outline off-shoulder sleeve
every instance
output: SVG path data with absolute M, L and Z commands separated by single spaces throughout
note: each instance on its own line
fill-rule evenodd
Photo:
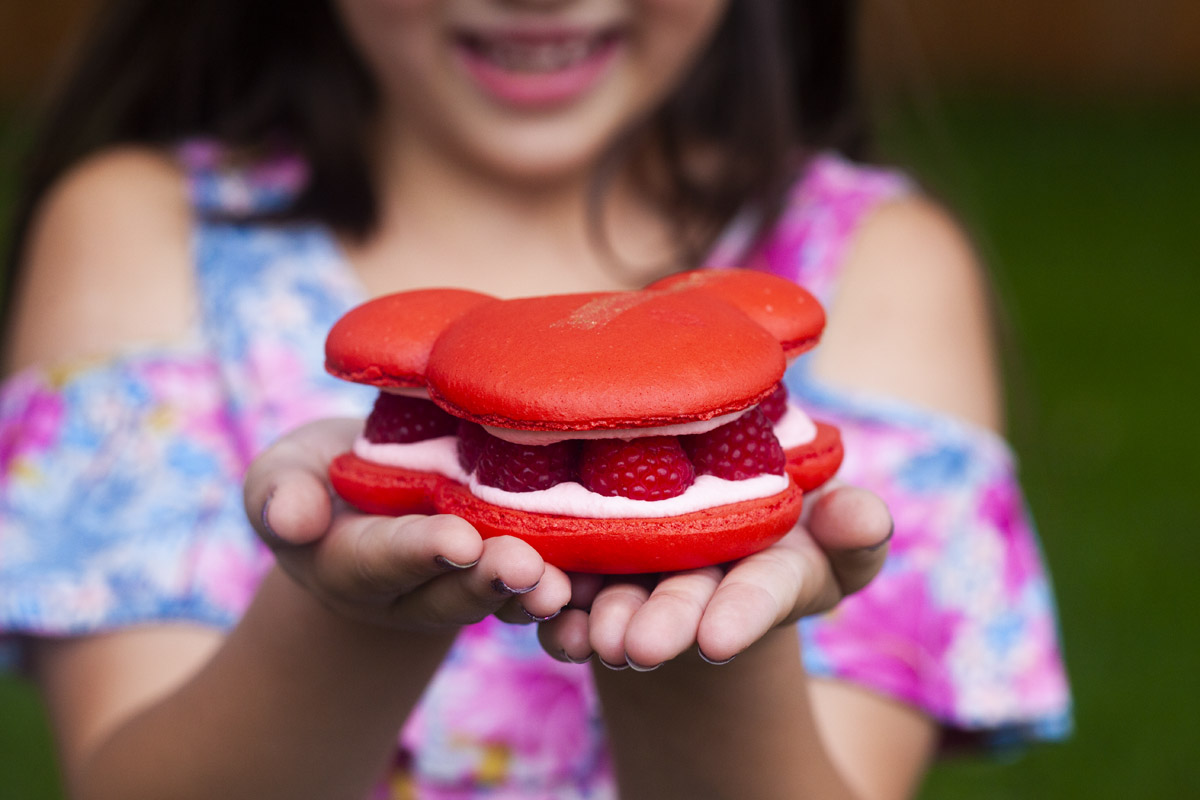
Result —
M 1009 446 L 994 433 L 947 417 L 888 400 L 834 390 L 808 379 L 802 362 L 787 377 L 792 396 L 816 417 L 839 425 L 847 457 L 839 478 L 881 494 L 891 510 L 896 528 L 887 563 L 873 583 L 827 615 L 802 622 L 806 663 L 814 673 L 848 680 L 913 705 L 940 721 L 952 736 L 965 733 L 998 745 L 1066 736 L 1071 726 L 1071 705 L 1050 581 L 1032 520 L 1017 480 L 1015 459 Z
M 246 604 L 270 559 L 245 521 L 239 484 L 248 460 L 230 423 L 217 367 L 201 350 L 146 352 L 59 370 L 30 370 L 10 378 L 0 391 L 0 636 L 7 645 L 2 657 L 15 661 L 19 635 L 73 636 L 149 621 L 182 620 L 221 626 L 232 624 Z

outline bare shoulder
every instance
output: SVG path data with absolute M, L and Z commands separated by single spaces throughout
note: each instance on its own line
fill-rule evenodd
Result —
M 943 207 L 923 197 L 912 197 L 887 204 L 871 214 L 858 233 L 845 265 L 838 295 L 829 311 L 829 325 L 815 368 L 819 375 L 836 385 L 888 395 L 995 429 L 1001 426 L 1002 414 L 994 334 L 991 290 L 975 250 L 959 223 Z
M 5 355 L 6 369 L 17 369 L 30 363 L 55 361 L 83 355 L 108 352 L 133 343 L 171 339 L 185 331 L 193 300 L 190 258 L 190 215 L 185 176 L 168 155 L 151 149 L 130 147 L 104 151 L 85 160 L 70 170 L 48 191 L 33 219 L 21 261 Z

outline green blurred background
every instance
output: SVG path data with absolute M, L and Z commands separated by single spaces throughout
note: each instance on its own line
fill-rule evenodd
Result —
M 877 0 L 865 4 L 863 73 L 876 110 L 881 158 L 907 165 L 964 218 L 995 276 L 1006 319 L 1011 434 L 1056 584 L 1076 704 L 1076 733 L 1070 741 L 1002 759 L 959 758 L 936 765 L 921 795 L 923 799 L 1200 798 L 1195 718 L 1200 706 L 1200 581 L 1200 495 L 1194 451 L 1200 443 L 1196 418 L 1200 337 L 1195 311 L 1200 295 L 1200 22 L 1200 4 L 1192 0 L 1150 0 L 1136 4 L 1011 1 Z M 59 0 L 19 11 L 14 2 L 0 7 L 0 30 L 24 41 L 0 54 L 0 217 L 7 207 L 14 154 L 19 153 L 31 96 L 52 62 L 48 56 L 90 0 Z M 0 680 L 0 800 L 60 799 L 48 732 L 36 696 L 21 680 L 3 676 Z

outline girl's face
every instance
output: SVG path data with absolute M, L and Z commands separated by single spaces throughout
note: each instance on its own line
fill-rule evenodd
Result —
M 662 100 L 678 83 L 719 22 L 729 0 L 335 0 L 349 35 L 375 76 L 383 95 L 385 130 L 431 154 L 447 155 L 455 161 L 510 179 L 533 182 L 577 177 L 588 170 L 616 135 Z

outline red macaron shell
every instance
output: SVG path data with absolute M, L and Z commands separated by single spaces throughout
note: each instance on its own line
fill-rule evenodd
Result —
M 567 571 L 607 574 L 632 574 L 685 570 L 735 560 L 759 551 L 781 538 L 798 520 L 802 505 L 802 493 L 792 484 L 788 489 L 770 497 L 736 503 L 674 517 L 650 519 L 590 519 L 524 512 L 491 505 L 475 497 L 464 486 L 448 481 L 441 485 L 434 502 L 442 512 L 457 515 L 471 523 L 485 538 L 509 534 L 528 542 L 547 562 Z
M 359 305 L 347 313 L 333 326 L 326 340 L 326 368 L 332 375 L 349 381 L 384 387 L 408 387 L 423 386 L 428 358 L 434 342 L 450 323 L 477 306 L 497 301 L 493 297 L 473 291 L 454 289 L 424 289 L 386 295 Z
M 451 483 L 450 479 L 434 473 L 421 472 L 364 461 L 352 452 L 344 452 L 332 461 L 328 471 L 331 483 L 337 494 L 364 513 L 398 517 L 407 514 L 438 514 L 434 501 L 438 488 L 444 483 Z
M 708 419 L 749 407 L 769 395 L 787 367 L 783 351 L 775 337 L 728 302 L 696 292 L 641 292 L 558 295 L 482 304 L 463 315 L 438 337 L 428 361 L 427 382 L 433 400 L 457 416 L 484 424 L 535 431 L 565 431 L 641 428 Z
M 826 322 L 824 309 L 813 295 L 793 282 L 773 274 L 747 269 L 698 269 L 671 275 L 650 285 L 647 290 L 674 291 L 700 291 L 721 299 L 737 307 L 776 337 L 790 359 L 817 345 Z
M 785 450 L 786 470 L 796 484 L 804 491 L 812 491 L 825 483 L 833 477 L 840 467 L 844 454 L 840 432 L 838 428 L 827 423 L 815 421 L 817 432 L 813 440 L 797 447 Z

